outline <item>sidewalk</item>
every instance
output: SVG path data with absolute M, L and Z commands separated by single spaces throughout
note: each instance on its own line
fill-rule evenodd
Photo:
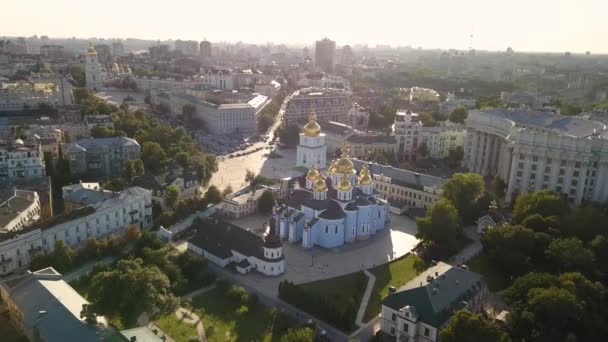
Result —
M 109 264 L 115 261 L 117 258 L 113 256 L 109 256 L 104 258 L 100 260 L 92 261 L 87 263 L 75 270 L 63 276 L 63 280 L 67 282 L 72 281 L 81 276 L 89 274 L 93 269 L 95 265 L 99 262 L 103 262 Z
M 364 327 L 365 323 L 363 322 L 363 318 L 373 289 L 376 281 L 376 277 L 367 270 L 364 270 L 364 274 L 368 277 L 368 281 L 367 286 L 361 301 L 359 309 L 357 314 L 355 323 L 360 327 Z

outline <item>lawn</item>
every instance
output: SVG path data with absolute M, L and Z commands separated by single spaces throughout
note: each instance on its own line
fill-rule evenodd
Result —
M 180 342 L 183 341 L 188 341 L 192 337 L 197 337 L 197 334 L 195 326 L 187 323 L 182 322 L 174 313 L 170 313 L 163 316 L 157 321 L 155 323 L 157 326 L 176 341 Z
M 491 262 L 486 254 L 481 253 L 466 263 L 470 270 L 483 275 L 487 283 L 488 288 L 492 291 L 499 291 L 504 289 L 508 287 L 510 283 L 509 279 L 505 277 L 503 273 L 493 264 Z
M 380 314 L 382 300 L 388 295 L 390 286 L 398 288 L 406 283 L 427 268 L 421 258 L 413 254 L 409 255 L 380 266 L 374 268 L 368 271 L 376 276 L 376 281 L 366 309 L 363 321 L 366 322 Z
M 318 281 L 299 285 L 301 287 L 313 293 L 332 299 L 332 300 L 336 306 L 341 306 L 351 301 L 355 301 L 357 303 L 357 307 L 359 306 L 367 284 L 368 279 L 363 272 L 355 272 L 342 276 Z M 358 283 L 362 286 L 357 286 Z
M 277 341 L 285 331 L 293 326 L 291 319 L 275 310 L 257 302 L 254 297 L 247 295 L 232 295 L 220 286 L 210 291 L 193 298 L 192 303 L 195 312 L 203 321 L 208 341 L 212 342 L 227 341 L 243 342 L 256 341 Z
M 27 342 L 28 340 L 26 337 L 19 333 L 19 331 L 11 324 L 10 319 L 8 312 L 5 312 L 0 315 L 0 336 L 1 336 L 0 340 L 10 342 Z

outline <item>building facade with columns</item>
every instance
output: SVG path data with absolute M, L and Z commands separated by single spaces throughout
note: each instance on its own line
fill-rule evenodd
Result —
M 469 171 L 478 173 L 485 177 L 499 176 L 509 184 L 506 195 L 507 202 L 513 200 L 515 194 L 546 189 L 560 193 L 572 203 L 579 206 L 583 201 L 604 203 L 608 201 L 608 132 L 605 124 L 581 118 L 528 110 L 487 109 L 470 111 L 466 123 L 466 139 L 463 164 Z

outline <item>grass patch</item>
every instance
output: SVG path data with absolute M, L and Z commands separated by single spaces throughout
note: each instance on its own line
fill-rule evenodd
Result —
M 20 333 L 11 323 L 10 318 L 7 311 L 6 311 L 0 315 L 0 336 L 1 336 L 0 340 L 4 341 L 15 342 L 26 342 L 29 340 L 25 336 Z
M 260 341 L 278 341 L 283 333 L 294 325 L 293 321 L 288 317 L 271 308 L 257 302 L 255 296 L 251 296 L 240 288 L 232 286 L 231 289 L 241 289 L 241 291 L 233 291 L 220 286 L 192 299 L 192 306 L 196 314 L 202 319 L 208 341 L 213 342 L 235 341 L 239 342 Z
M 390 286 L 399 287 L 403 285 L 420 273 L 428 268 L 421 258 L 413 254 L 409 255 L 369 270 L 377 278 L 369 300 L 363 320 L 365 323 L 380 313 L 382 300 L 388 295 Z
M 357 302 L 357 308 L 363 296 L 368 279 L 363 272 L 355 272 L 343 276 L 317 281 L 299 285 L 304 289 L 313 293 L 330 298 L 335 306 L 342 306 L 351 301 Z M 365 284 L 362 288 L 355 286 L 357 284 Z
M 162 316 L 159 320 L 158 319 L 155 323 L 158 327 L 175 340 L 179 342 L 184 341 L 188 341 L 192 337 L 197 337 L 197 334 L 195 326 L 187 323 L 182 322 L 182 320 L 177 318 L 174 312 Z
M 468 261 L 466 264 L 469 268 L 472 271 L 483 275 L 487 283 L 488 288 L 492 291 L 498 291 L 502 290 L 506 288 L 510 285 L 510 281 L 501 270 L 494 265 L 486 254 L 481 253 Z

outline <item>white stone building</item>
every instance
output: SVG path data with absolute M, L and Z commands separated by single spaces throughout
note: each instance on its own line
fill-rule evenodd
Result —
M 6 180 L 25 179 L 31 179 L 42 178 L 46 176 L 45 171 L 45 164 L 41 148 L 39 144 L 25 144 L 22 139 L 17 139 L 13 142 L 0 144 L 0 179 Z
M 234 263 L 238 272 L 244 274 L 255 271 L 267 276 L 277 276 L 285 273 L 285 264 L 281 241 L 271 219 L 268 233 L 264 236 L 259 236 L 248 229 L 239 227 L 216 217 L 212 217 L 204 221 L 194 221 L 193 226 L 196 230 L 196 234 L 188 242 L 188 250 L 204 257 L 222 268 Z
M 451 313 L 461 309 L 477 312 L 481 311 L 484 302 L 488 292 L 485 282 L 481 276 L 462 268 L 451 266 L 440 261 L 438 264 L 428 269 L 394 292 L 390 293 L 383 301 L 380 320 L 382 333 L 395 337 L 396 341 L 418 342 L 433 342 L 438 341 L 439 332 L 451 317 Z
M 65 78 L 57 77 L 59 78 L 39 78 L 26 81 L 6 82 L 0 82 L 0 111 L 20 111 L 30 109 L 37 109 L 40 104 L 46 104 L 55 107 L 69 106 L 73 104 L 73 100 L 72 87 Z
M 306 88 L 300 90 L 293 94 L 288 103 L 285 113 L 285 121 L 290 124 L 305 121 L 309 113 L 314 111 L 320 121 L 335 121 L 343 123 L 347 123 L 348 113 L 351 108 L 351 92 L 345 90 L 314 88 Z
M 499 176 L 508 183 L 506 200 L 510 202 L 515 194 L 545 189 L 561 193 L 572 203 L 579 205 L 584 201 L 588 201 L 604 203 L 608 201 L 608 133 L 605 125 L 599 122 L 580 118 L 527 110 L 488 109 L 471 111 L 465 123 L 467 134 L 465 142 L 463 166 L 485 177 Z
M 439 105 L 439 109 L 440 113 L 447 116 L 452 113 L 452 111 L 458 107 L 462 107 L 468 110 L 476 108 L 476 104 L 477 102 L 475 98 L 471 96 L 462 95 L 459 93 L 451 92 L 447 94 L 446 100 Z
M 0 204 L 0 233 L 19 230 L 32 224 L 40 219 L 41 210 L 39 197 L 37 192 L 33 191 L 19 190 L 16 189 L 10 192 L 9 198 L 5 199 Z
M 465 127 L 462 125 L 455 124 L 453 125 L 445 125 L 434 127 L 422 127 L 420 134 L 420 144 L 424 144 L 426 146 L 427 156 L 433 159 L 442 159 L 448 157 L 449 152 L 459 147 L 463 147 L 465 135 Z
M 73 248 L 83 247 L 88 238 L 100 238 L 115 234 L 122 234 L 128 226 L 133 225 L 141 229 L 149 229 L 152 225 L 152 208 L 150 191 L 137 187 L 133 187 L 124 190 L 114 196 L 86 206 L 63 215 L 56 216 L 49 220 L 26 228 L 6 233 L 0 233 L 0 276 L 27 268 L 36 253 L 48 253 L 52 251 L 56 242 L 60 240 Z
M 297 158 L 296 167 L 304 167 L 308 169 L 314 166 L 323 171 L 326 167 L 326 161 L 327 147 L 325 141 L 325 133 L 321 133 L 321 129 L 316 120 L 316 115 L 314 112 L 310 112 L 309 117 L 309 123 L 305 125 L 302 133 L 300 133 L 299 143 L 297 147 Z
M 103 77 L 101 69 L 101 64 L 99 63 L 97 51 L 93 47 L 91 42 L 89 42 L 89 47 L 85 54 L 85 70 L 86 86 L 88 89 L 95 90 L 101 89 L 103 82 Z
M 409 111 L 397 111 L 392 129 L 397 139 L 398 146 L 396 150 L 396 158 L 399 160 L 415 160 L 418 149 L 420 137 L 420 132 L 422 129 L 422 123 L 418 118 L 418 114 L 412 112 L 408 110 Z

